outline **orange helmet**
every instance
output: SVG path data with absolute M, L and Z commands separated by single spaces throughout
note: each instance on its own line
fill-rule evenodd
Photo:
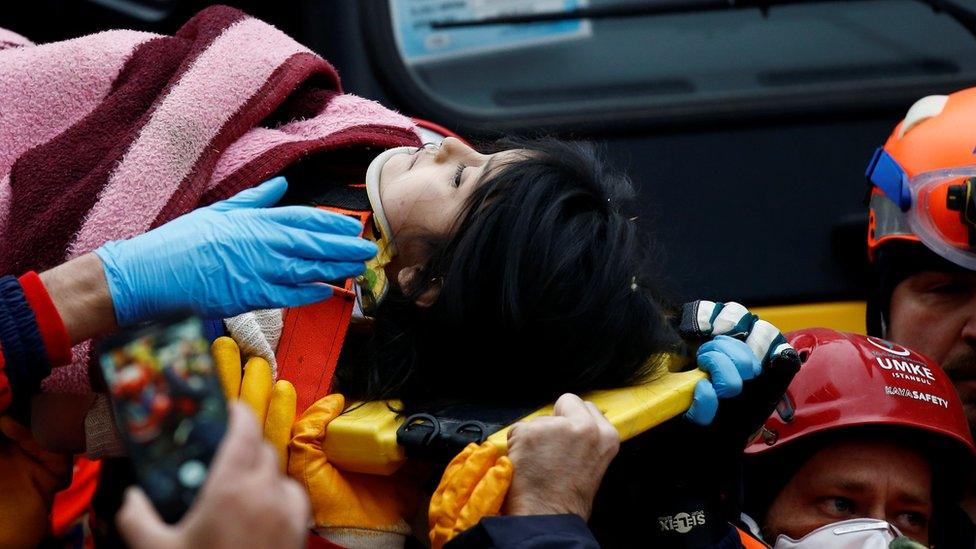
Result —
M 976 148 L 976 87 L 943 96 L 928 96 L 916 102 L 882 147 L 876 151 L 868 167 L 866 175 L 871 185 L 868 243 L 869 253 L 872 259 L 880 246 L 889 241 L 918 241 L 940 256 L 967 269 L 976 270 Z

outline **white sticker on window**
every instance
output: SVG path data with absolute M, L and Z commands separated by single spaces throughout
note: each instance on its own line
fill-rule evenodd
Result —
M 404 60 L 411 63 L 458 57 L 463 55 L 530 46 L 561 40 L 586 38 L 592 34 L 590 21 L 577 19 L 517 24 L 486 25 L 436 29 L 432 27 L 432 22 L 467 21 L 513 15 L 567 12 L 588 5 L 587 0 L 390 0 L 390 7 L 397 44 Z

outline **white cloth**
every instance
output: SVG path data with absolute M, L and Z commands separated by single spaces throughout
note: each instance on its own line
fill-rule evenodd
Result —
M 405 545 L 406 536 L 410 534 L 409 527 L 401 532 L 391 532 L 354 528 L 327 528 L 319 527 L 314 529 L 315 533 L 333 543 L 347 549 L 402 549 Z
M 121 435 L 117 430 L 110 399 L 106 394 L 96 393 L 85 419 L 86 454 L 91 459 L 100 459 L 108 457 L 117 457 L 127 455 L 127 449 Z
M 224 323 L 230 336 L 236 341 L 244 357 L 257 356 L 266 359 L 271 366 L 273 377 L 277 380 L 277 366 L 275 358 L 275 352 L 281 336 L 283 327 L 283 309 L 263 309 L 241 314 L 230 318 L 224 319 Z

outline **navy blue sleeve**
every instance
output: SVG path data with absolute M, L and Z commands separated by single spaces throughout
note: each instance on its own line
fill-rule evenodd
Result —
M 574 514 L 554 515 L 485 517 L 475 526 L 451 540 L 445 547 L 449 549 L 483 549 L 490 548 L 505 549 L 509 548 L 530 549 L 599 549 L 599 545 L 582 518 Z

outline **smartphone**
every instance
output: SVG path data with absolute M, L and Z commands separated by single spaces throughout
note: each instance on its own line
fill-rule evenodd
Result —
M 213 457 L 226 430 L 227 418 L 226 402 L 210 354 L 202 320 L 190 315 L 115 334 L 103 342 L 100 351 L 100 366 L 110 394 L 117 424 L 126 441 L 137 479 L 163 519 L 170 523 L 178 521 L 190 506 L 205 480 Z

